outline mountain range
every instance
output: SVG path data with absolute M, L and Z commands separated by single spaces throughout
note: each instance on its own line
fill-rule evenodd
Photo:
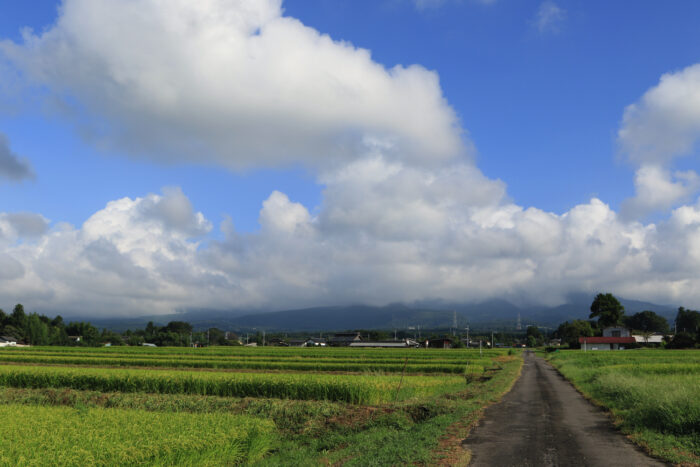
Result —
M 593 295 L 577 294 L 569 296 L 566 304 L 550 307 L 541 305 L 517 306 L 505 300 L 496 299 L 474 304 L 452 303 L 437 301 L 425 301 L 412 304 L 392 304 L 384 306 L 355 305 L 318 307 L 277 311 L 217 310 L 197 309 L 175 314 L 129 318 L 91 319 L 93 324 L 116 331 L 144 328 L 148 320 L 162 326 L 170 321 L 188 321 L 196 329 L 216 328 L 238 332 L 260 330 L 271 332 L 316 331 L 331 331 L 357 329 L 377 330 L 410 329 L 444 329 L 452 327 L 456 317 L 457 328 L 463 329 L 468 326 L 473 330 L 494 330 L 498 331 L 515 330 L 519 317 L 523 329 L 529 325 L 554 328 L 564 321 L 576 319 L 587 319 Z M 654 311 L 672 321 L 676 314 L 676 307 L 620 298 L 627 315 L 646 310 Z

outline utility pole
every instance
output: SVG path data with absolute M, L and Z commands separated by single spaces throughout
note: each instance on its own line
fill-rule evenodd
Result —
M 394 333 L 394 341 L 398 340 L 397 339 L 397 331 L 395 328 Z
M 262 335 L 262 345 L 264 348 L 265 344 L 265 331 L 263 328 Z
M 479 346 L 480 358 L 482 355 L 482 341 L 480 338 L 479 342 Z
M 491 349 L 494 349 L 495 348 L 494 343 L 494 334 L 492 330 L 491 335 Z
M 468 349 L 470 345 L 469 334 L 469 326 L 466 327 L 467 335 L 467 347 Z

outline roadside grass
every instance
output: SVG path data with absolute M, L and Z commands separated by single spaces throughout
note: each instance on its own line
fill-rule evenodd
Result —
M 273 452 L 261 461 L 261 465 L 316 465 L 379 466 L 404 464 L 419 465 L 436 465 L 445 459 L 468 459 L 468 454 L 460 444 L 471 426 L 480 417 L 484 407 L 496 401 L 509 390 L 520 372 L 522 361 L 521 356 L 512 356 L 500 361 L 500 370 L 487 371 L 483 378 L 464 385 L 463 391 L 441 395 L 434 399 L 417 402 L 393 404 L 387 407 L 370 410 L 354 421 L 349 416 L 330 418 L 326 423 L 287 439 L 279 451 Z M 449 429 L 459 424 L 461 429 L 451 433 L 451 443 L 441 443 Z M 307 463 L 303 459 L 314 459 Z
M 585 395 L 598 404 L 610 410 L 618 427 L 633 440 L 645 448 L 651 454 L 673 463 L 700 465 L 700 359 L 700 352 L 660 350 L 594 353 L 577 351 L 558 352 L 547 356 L 550 362 Z

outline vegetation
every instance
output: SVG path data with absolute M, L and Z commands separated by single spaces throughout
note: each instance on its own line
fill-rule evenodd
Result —
M 671 462 L 695 464 L 700 462 L 700 364 L 700 352 L 691 351 L 636 350 L 625 352 L 591 352 L 569 351 L 547 354 L 550 360 L 566 378 L 572 381 L 581 392 L 612 412 L 619 427 L 652 453 Z
M 225 415 L 212 413 L 201 415 L 174 412 L 155 414 L 144 411 L 119 409 L 24 406 L 12 404 L 0 406 L 0 418 L 14 422 L 4 423 L 0 429 L 0 465 L 40 465 L 48 463 L 65 466 L 154 464 L 159 465 L 230 465 L 257 461 L 272 448 L 274 426 L 272 422 L 251 417 Z M 16 423 L 21 420 L 31 421 L 26 423 Z
M 0 357 L 0 412 L 8 419 L 39 420 L 38 424 L 6 424 L 0 443 L 0 464 L 34 464 L 47 453 L 65 465 L 91 464 L 224 465 L 236 464 L 289 465 L 315 465 L 329 463 L 345 465 L 436 464 L 442 457 L 461 450 L 457 437 L 450 445 L 448 433 L 464 436 L 484 405 L 494 401 L 512 385 L 522 362 L 519 354 L 507 355 L 508 351 L 480 350 L 207 347 L 203 348 L 99 347 L 49 347 L 3 348 Z M 294 367 L 294 372 L 282 370 L 282 366 Z M 230 370 L 237 366 L 260 367 Z
M 621 324 L 624 313 L 624 308 L 616 297 L 610 293 L 599 293 L 595 298 L 591 305 L 589 318 L 598 318 L 598 324 L 600 328 Z

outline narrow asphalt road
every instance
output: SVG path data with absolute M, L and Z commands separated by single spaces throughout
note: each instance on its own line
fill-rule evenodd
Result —
M 486 410 L 484 417 L 462 444 L 473 452 L 470 466 L 631 466 L 638 467 L 667 465 L 647 456 L 616 430 L 603 412 L 588 402 L 555 370 L 541 358 L 526 351 L 522 375 L 502 401 Z

